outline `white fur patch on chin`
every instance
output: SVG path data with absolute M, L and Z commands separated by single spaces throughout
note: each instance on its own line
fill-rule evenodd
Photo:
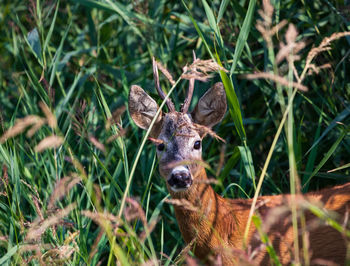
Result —
M 187 191 L 190 186 L 189 186 L 185 188 L 178 188 L 170 186 L 170 189 L 174 192 L 182 192 Z

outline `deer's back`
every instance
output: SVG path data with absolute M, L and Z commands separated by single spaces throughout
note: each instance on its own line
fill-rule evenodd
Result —
M 320 218 L 315 215 L 315 212 L 326 215 L 330 215 L 338 224 L 346 226 L 348 214 L 350 207 L 350 183 L 347 184 L 311 193 L 296 198 L 299 211 L 301 208 L 306 222 L 304 228 L 300 222 L 300 215 L 298 215 L 298 241 L 300 249 L 299 256 L 303 257 L 302 249 L 303 245 L 303 241 L 302 236 L 305 236 L 305 246 L 309 256 L 311 265 L 334 263 L 339 264 L 344 264 L 346 258 L 347 240 L 344 233 L 340 232 L 327 224 L 326 216 Z M 292 217 L 290 209 L 291 199 L 291 195 L 272 196 L 260 197 L 258 205 L 260 205 L 258 212 L 263 221 L 262 231 L 268 234 L 270 243 L 273 247 L 279 258 L 282 264 L 289 264 L 294 256 L 294 240 L 292 222 Z M 252 252 L 256 251 L 255 261 L 259 264 L 265 265 L 269 264 L 270 258 L 266 251 L 254 226 L 253 225 L 250 235 L 249 245 Z M 311 206 L 319 207 L 313 210 L 315 211 L 310 210 Z

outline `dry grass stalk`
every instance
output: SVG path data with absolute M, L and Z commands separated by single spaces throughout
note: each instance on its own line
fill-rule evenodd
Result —
M 198 264 L 196 260 L 187 254 L 185 260 L 187 266 L 197 266 Z
M 129 222 L 134 220 L 139 219 L 141 220 L 144 226 L 147 226 L 147 220 L 144 212 L 140 204 L 134 199 L 130 198 L 126 198 L 126 202 L 130 205 L 124 209 L 124 216 L 127 222 L 128 221 Z
M 47 252 L 43 254 L 42 258 L 45 264 L 53 264 L 55 265 L 60 264 L 64 264 L 65 261 L 69 259 L 75 250 L 75 247 L 68 245 L 64 245 L 53 249 L 48 250 Z
M 102 194 L 100 186 L 97 184 L 93 184 L 93 187 L 95 195 L 95 203 L 96 207 L 95 210 L 97 209 L 101 209 L 100 203 L 102 198 Z
M 339 32 L 333 34 L 329 37 L 324 38 L 319 46 L 317 47 L 312 48 L 310 52 L 308 53 L 305 66 L 304 69 L 304 73 L 307 71 L 310 66 L 312 60 L 320 53 L 324 51 L 327 51 L 331 49 L 330 45 L 331 43 L 332 42 L 338 39 L 346 36 L 350 36 L 350 32 Z M 301 80 L 303 79 L 304 75 L 302 75 Z
M 276 34 L 286 25 L 287 25 L 287 21 L 285 20 L 283 20 L 279 23 L 273 27 L 271 29 L 271 24 L 267 23 L 264 19 L 264 21 L 258 21 L 256 25 L 256 27 L 263 37 L 266 42 L 268 47 L 273 47 L 272 36 Z M 264 18 L 265 16 L 260 12 L 259 11 L 260 16 Z
M 76 204 L 74 203 L 69 205 L 65 208 L 59 211 L 55 214 L 44 220 L 41 224 L 36 222 L 37 223 L 33 223 L 27 234 L 26 239 L 29 240 L 35 240 L 39 239 L 44 232 L 45 232 L 48 227 L 58 224 L 60 220 L 67 216 L 76 206 Z
M 119 128 L 119 132 L 116 134 L 111 136 L 107 139 L 106 143 L 110 143 L 120 137 L 121 137 L 125 136 L 128 130 L 128 128 L 125 129 L 123 128 L 119 125 L 118 128 Z
M 123 105 L 122 106 L 118 108 L 114 111 L 113 112 L 111 117 L 107 120 L 105 128 L 108 130 L 110 129 L 110 127 L 114 124 L 118 124 L 122 115 L 125 111 L 127 106 Z
M 175 260 L 175 265 L 178 265 L 182 263 L 188 255 L 188 254 L 191 250 L 195 244 L 197 240 L 197 237 L 194 237 L 189 244 L 186 245 L 180 252 Z
M 261 73 L 258 73 L 242 75 L 244 78 L 251 79 L 269 79 L 280 84 L 284 86 L 291 86 L 305 92 L 309 89 L 305 86 L 299 83 L 294 82 L 290 82 L 284 78 L 273 74 L 274 73 L 259 72 Z
M 41 152 L 47 149 L 52 148 L 57 148 L 61 146 L 64 141 L 64 140 L 62 137 L 54 135 L 47 137 L 40 141 L 40 143 L 33 149 L 37 152 Z
M 103 152 L 107 151 L 106 150 L 104 145 L 93 136 L 91 136 L 90 135 L 89 140 L 95 147 Z
M 159 261 L 155 259 L 150 259 L 152 260 L 149 260 L 141 264 L 141 266 L 154 266 L 161 265 Z
M 36 186 L 32 186 L 22 179 L 19 181 L 24 184 L 26 186 L 32 191 L 33 191 L 36 197 L 36 198 L 39 202 L 41 206 L 43 206 L 43 202 L 41 200 L 38 192 L 36 188 L 34 187 Z
M 280 42 L 280 48 L 276 56 L 276 64 L 279 64 L 282 60 L 286 58 L 288 60 L 291 58 L 290 55 L 293 54 L 293 60 L 300 60 L 300 56 L 296 54 L 306 46 L 306 43 L 302 41 L 300 42 L 296 42 L 296 40 L 298 33 L 294 25 L 290 23 L 287 31 L 285 35 L 286 43 Z
M 83 99 L 84 100 L 80 100 L 79 105 L 77 105 L 71 117 L 72 119 L 72 127 L 74 131 L 78 136 L 82 137 L 86 137 L 86 133 L 87 133 L 89 129 L 88 126 L 88 119 L 89 115 L 95 111 L 94 107 L 92 111 L 88 110 L 86 101 Z
M 199 80 L 204 82 L 211 78 L 212 77 L 210 73 L 213 72 L 223 71 L 228 72 L 227 70 L 219 65 L 213 60 L 212 59 L 208 60 L 195 59 L 191 65 L 189 66 L 186 65 L 183 69 L 183 73 L 180 78 L 191 80 L 191 79 L 195 80 Z
M 272 20 L 274 9 L 273 5 L 270 2 L 270 0 L 263 0 L 263 11 L 262 15 L 264 15 L 263 17 L 265 22 L 271 24 L 272 24 Z
M 344 216 L 344 220 L 342 224 L 342 229 L 343 227 L 344 232 L 347 232 L 345 231 L 350 229 L 349 225 L 350 227 L 349 218 L 349 211 L 348 207 L 346 207 L 346 211 Z M 350 256 L 350 254 L 347 255 Z
M 314 259 L 316 260 L 312 260 L 311 263 L 310 261 L 311 265 L 316 265 L 331 266 L 339 266 L 339 265 L 333 262 L 323 259 Z
M 278 24 L 272 28 L 272 21 L 274 9 L 269 0 L 263 0 L 263 10 L 259 10 L 258 12 L 262 19 L 263 20 L 258 20 L 256 27 L 263 37 L 266 42 L 268 47 L 271 48 L 273 47 L 272 36 L 275 34 L 283 27 L 287 24 L 285 20 L 282 21 Z
M 164 143 L 164 141 L 160 139 L 153 138 L 149 137 L 148 139 L 153 143 L 157 145 L 163 143 Z
M 81 213 L 92 220 L 98 225 L 106 232 L 111 225 L 115 233 L 116 233 L 119 227 L 122 222 L 122 220 L 116 216 L 113 215 L 109 213 L 105 213 L 86 211 L 82 211 Z
M 166 203 L 181 207 L 190 211 L 199 212 L 199 209 L 196 207 L 191 203 L 185 199 L 165 199 L 164 202 L 166 202 Z
M 211 256 L 210 260 L 212 265 L 223 266 L 222 259 L 222 255 L 219 253 L 218 252 L 216 256 Z
M 324 47 L 329 46 L 332 41 L 333 43 L 333 41 L 343 37 L 350 36 L 350 32 L 336 32 L 338 33 L 334 33 L 329 37 L 324 38 L 319 46 L 320 47 Z
M 42 123 L 42 118 L 38 117 L 40 116 L 33 115 L 29 115 L 21 119 L 17 119 L 15 124 L 3 134 L 0 139 L 0 144 L 4 143 L 7 139 L 14 137 L 20 134 L 25 131 L 27 127 L 34 125 L 38 123 Z
M 224 145 L 226 144 L 222 145 L 220 151 L 220 155 L 218 164 L 216 172 L 216 176 L 219 176 L 221 170 L 224 164 L 225 160 L 226 149 L 226 145 Z
M 290 212 L 290 207 L 289 209 L 286 205 L 282 205 L 280 206 L 275 208 L 271 210 L 271 211 L 267 217 L 263 224 L 262 231 L 265 232 L 269 232 L 270 228 L 278 222 L 281 218 L 282 217 L 286 215 Z
M 56 118 L 47 105 L 43 102 L 39 102 L 39 105 L 41 109 L 45 115 L 45 116 L 47 120 L 48 125 L 53 129 L 55 129 L 57 126 L 57 122 Z
M 218 140 L 223 141 L 221 142 L 226 143 L 226 141 L 215 133 L 214 131 L 207 127 L 206 126 L 194 123 L 193 124 L 194 129 L 199 131 L 201 135 L 206 136 L 204 135 L 208 134 L 212 137 L 213 137 Z
M 99 234 L 98 235 L 94 241 L 93 246 L 92 244 L 91 250 L 89 256 L 89 261 L 91 261 L 97 252 L 98 250 L 98 245 L 101 239 L 104 234 L 104 230 L 100 230 Z
M 55 203 L 56 202 L 61 200 L 63 196 L 67 195 L 70 190 L 77 184 L 81 181 L 80 177 L 75 173 L 72 173 L 72 174 L 61 179 L 56 182 L 55 188 L 51 196 L 49 201 L 48 208 L 49 209 L 53 208 Z
M 3 131 L 4 128 L 4 123 L 3 112 L 1 108 L 0 109 L 0 126 Z
M 38 199 L 36 198 L 38 197 L 33 196 L 33 201 L 35 208 L 36 212 L 38 215 L 40 219 L 40 222 L 44 221 L 44 217 L 41 211 L 41 210 Z
M 145 231 L 141 233 L 139 237 L 142 242 L 144 242 L 146 239 L 154 229 L 157 224 L 159 220 L 160 219 L 155 219 L 149 223 L 145 229 Z
M 140 204 L 134 199 L 130 198 L 126 198 L 126 202 L 130 205 L 124 209 L 124 216 L 127 222 L 130 222 L 137 219 L 140 219 L 144 226 L 145 230 L 140 234 L 139 238 L 142 243 L 153 230 L 157 224 L 158 220 L 154 220 L 149 224 L 148 224 L 146 216 Z
M 210 178 L 206 180 L 194 180 L 193 183 L 202 184 L 216 184 L 216 185 L 220 183 L 217 179 L 213 178 Z
M 0 236 L 0 241 L 7 242 L 8 240 L 8 236 Z
M 68 232 L 69 236 L 65 239 L 64 244 L 65 245 L 67 245 L 71 243 L 76 244 L 76 243 L 75 239 L 79 236 L 80 232 L 79 230 L 77 231 L 76 231 L 72 233 L 69 230 Z
M 159 62 L 157 60 L 156 64 L 157 63 L 158 68 L 169 81 L 170 82 L 172 86 L 176 83 L 175 82 L 172 76 L 168 70 Z
M 328 63 L 318 66 L 314 65 L 316 64 L 309 64 L 308 75 L 312 75 L 314 73 L 319 74 L 320 70 L 324 69 L 328 69 L 332 67 L 330 63 Z
M 40 264 L 41 265 L 45 265 L 44 261 L 42 259 L 42 254 L 41 249 L 44 248 L 50 249 L 51 247 L 52 246 L 41 244 L 30 244 L 26 245 L 21 245 L 20 250 L 19 248 L 19 253 L 23 254 L 22 253 L 34 251 L 35 253 L 35 255 L 31 256 L 25 261 L 27 266 L 33 259 L 37 258 Z
M 1 179 L 0 180 L 0 197 L 1 195 L 6 197 L 7 196 L 7 192 L 5 191 L 8 184 L 8 169 L 6 165 L 4 164 L 3 163 L 2 171 L 3 175 Z

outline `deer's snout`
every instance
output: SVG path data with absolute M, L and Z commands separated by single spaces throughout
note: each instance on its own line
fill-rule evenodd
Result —
M 187 189 L 191 186 L 193 181 L 192 178 L 191 174 L 188 168 L 189 167 L 181 166 L 177 166 L 171 171 L 170 176 L 167 181 L 171 189 L 175 192 L 183 191 Z

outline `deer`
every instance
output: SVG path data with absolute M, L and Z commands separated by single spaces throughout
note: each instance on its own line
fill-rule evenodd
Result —
M 210 265 L 210 258 L 219 258 L 223 265 L 235 265 L 243 263 L 241 258 L 243 250 L 250 250 L 249 261 L 254 265 L 270 265 L 272 261 L 265 247 L 254 224 L 249 227 L 248 238 L 244 240 L 244 233 L 252 203 L 252 199 L 232 199 L 224 198 L 215 192 L 210 183 L 205 168 L 202 162 L 202 141 L 208 131 L 222 120 L 226 112 L 227 106 L 225 89 L 221 82 L 216 83 L 200 98 L 192 111 L 188 111 L 193 91 L 194 81 L 190 79 L 190 85 L 184 104 L 179 112 L 175 110 L 175 106 L 169 97 L 166 101 L 168 112 L 160 111 L 150 132 L 151 137 L 157 139 L 156 146 L 160 174 L 165 180 L 168 191 L 173 199 L 186 202 L 196 209 L 190 208 L 180 204 L 174 204 L 174 209 L 179 228 L 185 242 L 192 245 L 195 256 L 203 262 Z M 303 212 L 306 223 L 305 232 L 298 231 L 300 254 L 305 247 L 309 255 L 309 264 L 314 265 L 345 265 L 350 246 L 349 234 L 330 226 L 305 207 Z M 264 230 L 281 264 L 286 265 L 293 263 L 294 240 L 290 208 L 291 200 L 291 195 L 287 194 L 263 196 L 258 197 L 256 212 L 265 226 Z M 335 220 L 349 230 L 348 214 L 350 207 L 350 183 L 301 195 L 295 195 L 299 207 L 309 203 L 315 204 L 327 213 L 334 214 Z M 148 130 L 159 108 L 155 100 L 151 97 L 138 85 L 132 85 L 129 94 L 128 107 L 131 118 L 140 129 Z M 153 60 L 153 69 L 156 89 L 161 99 L 166 99 L 166 94 L 159 85 L 159 79 L 157 66 Z M 306 234 L 306 244 L 302 240 L 302 234 Z

